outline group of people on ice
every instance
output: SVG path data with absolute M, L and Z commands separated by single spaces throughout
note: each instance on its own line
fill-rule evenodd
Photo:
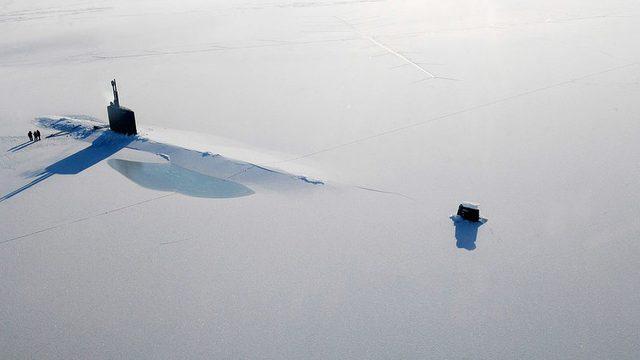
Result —
M 28 136 L 30 141 L 37 141 L 41 140 L 41 135 L 39 130 L 35 130 L 34 132 L 30 131 L 28 132 Z

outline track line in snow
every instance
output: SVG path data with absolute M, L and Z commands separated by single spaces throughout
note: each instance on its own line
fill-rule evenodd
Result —
M 355 139 L 350 141 L 325 148 L 295 157 L 275 162 L 259 164 L 265 166 L 280 164 L 303 159 L 334 150 L 363 142 L 427 124 L 495 105 L 512 100 L 541 92 L 574 83 L 581 80 L 631 67 L 640 65 L 640 61 L 637 61 L 576 77 L 544 86 L 525 91 L 508 96 L 483 103 L 471 106 L 455 111 L 447 113 L 425 120 L 394 128 L 371 135 Z
M 249 166 L 248 166 L 241 170 L 228 176 L 223 179 L 228 180 L 234 177 L 244 173 L 253 168 L 257 166 L 252 164 Z
M 413 61 L 404 55 L 399 52 L 380 42 L 371 36 L 365 34 L 360 31 L 353 25 L 345 20 L 341 18 L 337 17 L 337 19 L 349 27 L 355 32 L 363 38 L 369 41 L 373 44 L 391 54 L 397 57 L 409 65 L 432 78 L 438 78 L 437 76 L 417 63 Z
M 218 46 L 181 50 L 153 50 L 155 52 L 150 52 L 151 50 L 147 50 L 142 52 L 127 54 L 115 55 L 85 54 L 95 60 L 111 60 L 146 57 L 195 54 L 212 52 L 246 50 L 275 47 L 282 47 L 303 46 L 328 43 L 353 41 L 361 39 L 358 37 L 347 37 L 345 38 L 341 38 L 301 41 L 270 40 L 258 39 L 261 43 L 252 45 L 228 46 Z M 16 64 L 4 64 L 8 67 Z
M 417 200 L 413 198 L 404 194 L 397 192 L 388 191 L 371 188 L 366 187 L 362 186 L 356 186 L 356 188 L 367 191 L 385 194 L 393 195 L 402 197 L 408 199 L 412 201 L 416 201 Z
M 186 238 L 178 240 L 166 242 L 159 243 L 159 246 L 163 246 L 168 245 L 175 244 L 187 241 L 192 239 L 195 237 L 188 237 L 190 238 Z
M 175 195 L 175 191 L 174 193 L 170 193 L 123 206 L 111 209 L 103 212 L 80 218 L 65 222 L 45 228 L 26 234 L 9 239 L 8 240 L 0 241 L 0 245 L 8 243 L 25 238 L 59 228 L 69 225 L 85 221 L 97 217 L 108 215 L 112 213 L 120 211 L 147 203 L 157 200 Z
M 437 76 L 431 72 L 405 56 L 375 39 L 371 36 L 365 35 L 364 37 L 371 42 L 391 54 L 394 55 L 402 60 L 406 63 L 412 66 L 418 70 L 426 74 L 432 78 L 437 78 Z

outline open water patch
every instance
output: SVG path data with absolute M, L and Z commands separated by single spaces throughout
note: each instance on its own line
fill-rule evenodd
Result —
M 246 196 L 254 194 L 253 190 L 239 183 L 206 175 L 174 165 L 170 163 L 156 163 L 133 161 L 121 159 L 109 159 L 108 164 L 114 169 L 135 183 L 146 188 L 160 191 L 177 192 L 188 196 L 206 198 L 232 198 Z

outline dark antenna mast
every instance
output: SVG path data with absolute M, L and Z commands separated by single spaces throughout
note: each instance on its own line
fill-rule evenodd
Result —
M 113 91 L 114 99 L 114 105 L 117 107 L 119 107 L 119 99 L 117 89 L 116 81 L 114 78 L 111 82 L 112 87 Z

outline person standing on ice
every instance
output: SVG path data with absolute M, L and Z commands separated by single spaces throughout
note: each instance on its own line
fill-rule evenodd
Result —
M 36 137 L 38 141 L 41 140 L 41 135 L 39 130 L 34 131 L 36 132 Z
M 31 131 L 30 132 L 29 130 L 28 135 L 30 141 L 33 141 L 33 135 Z

